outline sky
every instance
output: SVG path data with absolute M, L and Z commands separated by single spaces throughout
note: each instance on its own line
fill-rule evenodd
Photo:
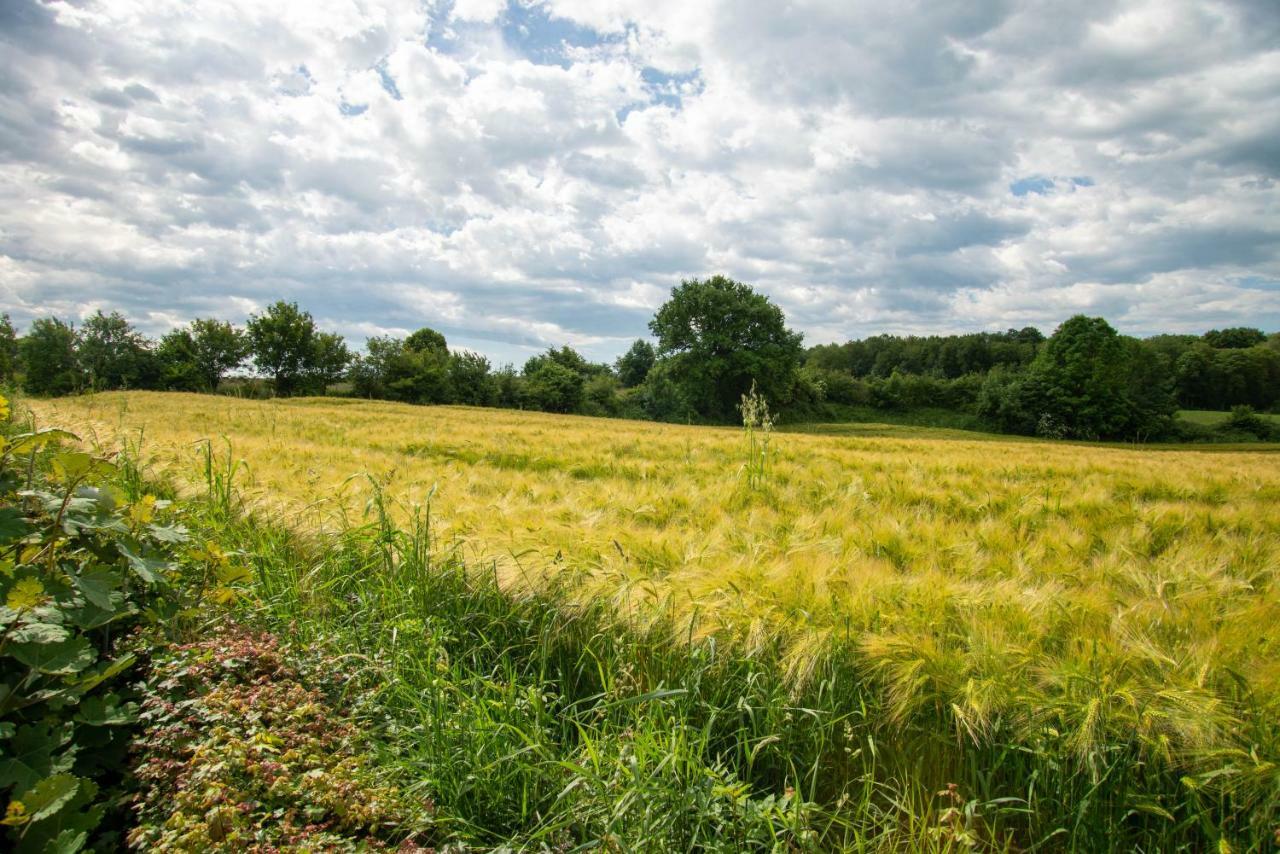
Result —
M 1110 2 L 686 0 L 109 0 L 0 0 L 0 307 L 22 328 L 39 315 L 74 319 L 116 309 L 153 336 L 200 315 L 240 322 L 278 298 L 295 301 L 358 348 L 368 336 L 432 327 L 499 364 L 567 343 L 602 361 L 622 353 L 681 279 L 725 273 L 769 295 L 810 345 L 882 333 L 923 334 L 1055 325 L 1074 313 L 1100 314 L 1129 335 L 1247 325 L 1280 330 L 1280 4 L 1273 0 Z

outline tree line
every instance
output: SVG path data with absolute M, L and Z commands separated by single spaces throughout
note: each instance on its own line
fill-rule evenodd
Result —
M 443 333 L 426 327 L 404 337 L 369 337 L 363 352 L 353 353 L 338 335 L 319 330 L 311 314 L 292 302 L 277 301 L 239 327 L 221 319 L 199 318 L 153 341 L 140 333 L 120 313 L 97 312 L 78 326 L 57 318 L 40 318 L 19 338 L 7 316 L 0 321 L 0 382 L 20 381 L 26 393 L 51 396 L 120 389 L 172 390 L 284 396 L 330 393 L 419 404 L 461 404 L 676 421 L 721 422 L 734 420 L 737 402 L 753 382 L 776 402 L 789 400 L 803 354 L 801 335 L 786 328 L 781 310 L 748 286 L 720 276 L 683 281 L 649 324 L 657 343 L 639 338 L 614 364 L 594 363 L 567 345 L 534 355 L 520 368 L 508 364 L 495 369 L 482 354 L 450 349 Z
M 1104 319 L 1076 316 L 1066 321 L 1047 339 L 1036 328 L 947 336 L 883 336 L 810 348 L 803 368 L 824 385 L 827 402 L 896 412 L 936 408 L 971 414 L 986 426 L 1003 432 L 1080 439 L 1170 440 L 1273 437 L 1275 429 L 1250 413 L 1280 407 L 1280 335 L 1244 327 L 1210 331 L 1202 335 L 1158 335 L 1143 340 L 1118 334 Z M 1178 409 L 1237 410 L 1231 420 L 1216 432 L 1174 419 Z
M 116 389 L 156 389 L 285 396 L 329 393 L 418 404 L 462 404 L 671 421 L 726 423 L 738 419 L 737 404 L 752 385 L 789 420 L 845 420 L 879 412 L 956 412 L 991 430 L 1059 438 L 1138 440 L 1220 438 L 1174 418 L 1179 408 L 1224 410 L 1241 405 L 1264 411 L 1280 404 L 1280 336 L 1246 328 L 1138 339 L 1120 335 L 1103 318 L 1072 317 L 1048 337 L 1032 327 L 1004 332 L 925 337 L 885 335 L 804 349 L 801 335 L 787 327 L 780 308 L 745 284 L 720 276 L 682 281 L 648 324 L 653 340 L 639 339 L 612 364 L 592 362 L 567 345 L 534 355 L 521 366 L 493 366 L 482 354 L 450 349 L 443 334 L 426 327 L 404 337 L 369 337 L 362 353 L 353 353 L 339 335 L 319 330 L 312 316 L 293 302 L 277 301 L 239 327 L 221 319 L 200 318 L 153 341 L 137 332 L 120 313 L 97 313 L 77 327 L 56 318 L 40 318 L 19 338 L 7 316 L 0 320 L 0 381 L 20 380 L 28 394 L 55 395 Z M 1241 409 L 1227 429 L 1268 439 L 1271 425 Z

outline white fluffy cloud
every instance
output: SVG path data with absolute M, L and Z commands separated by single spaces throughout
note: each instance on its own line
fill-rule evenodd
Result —
M 1238 322 L 1280 329 L 1280 8 L 1273 2 L 1124 2 L 712 3 L 618 0 L 240 2 L 13 1 L 0 9 L 0 306 L 21 325 L 42 313 L 78 317 L 99 308 L 119 309 L 154 334 L 191 315 L 241 318 L 276 298 L 294 299 L 358 344 L 371 331 L 439 327 L 454 343 L 514 360 L 543 346 L 570 342 L 601 358 L 624 349 L 679 278 L 723 272 L 768 291 L 812 342 L 890 331 L 944 331 L 1055 323 L 1077 310 L 1104 314 L 1125 331 L 1195 330 Z

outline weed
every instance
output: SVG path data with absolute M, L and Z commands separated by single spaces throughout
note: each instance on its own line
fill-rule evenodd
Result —
M 771 461 L 770 448 L 774 424 L 766 399 L 757 393 L 754 380 L 749 393 L 742 396 L 739 408 L 742 416 L 743 429 L 747 442 L 747 455 L 744 470 L 748 487 L 752 489 L 759 489 L 768 481 Z

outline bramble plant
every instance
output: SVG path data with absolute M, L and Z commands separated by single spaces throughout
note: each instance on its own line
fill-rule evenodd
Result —
M 73 435 L 61 430 L 8 431 L 0 437 L 0 614 L 0 794 L 7 802 L 2 831 L 13 850 L 73 852 L 87 845 L 111 845 L 116 834 L 104 817 L 119 799 L 125 751 L 137 708 L 124 677 L 136 661 L 128 640 L 129 630 L 144 620 L 162 615 L 177 575 L 178 551 L 188 539 L 186 529 L 165 515 L 167 504 L 150 495 L 128 495 L 112 483 L 118 468 L 108 459 L 59 447 Z M 8 401 L 0 398 L 4 426 L 12 429 Z

